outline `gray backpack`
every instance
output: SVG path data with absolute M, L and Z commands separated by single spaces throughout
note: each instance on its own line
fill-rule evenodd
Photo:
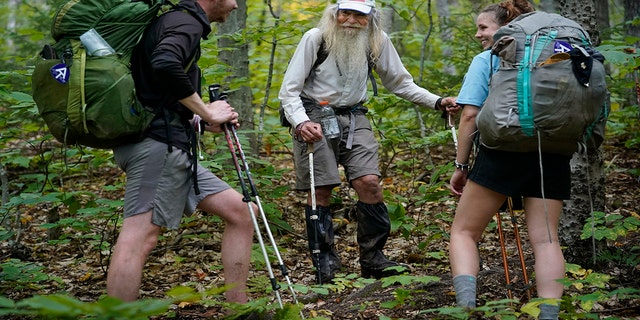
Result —
M 540 151 L 549 153 L 572 154 L 582 146 L 598 148 L 604 137 L 604 128 L 609 110 L 608 95 L 603 64 L 604 57 L 591 47 L 588 35 L 578 23 L 557 14 L 534 12 L 519 17 L 496 32 L 492 54 L 499 56 L 499 70 L 491 76 L 489 94 L 476 119 L 481 144 L 491 149 L 518 152 Z

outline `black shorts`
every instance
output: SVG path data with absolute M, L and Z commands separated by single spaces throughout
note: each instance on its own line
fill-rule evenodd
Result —
M 537 152 L 525 153 L 500 151 L 491 149 L 481 146 L 469 175 L 469 179 L 480 185 L 507 196 L 515 196 L 543 198 L 541 187 L 541 170 L 539 154 Z M 563 200 L 570 199 L 571 185 L 571 173 L 570 164 L 571 156 L 565 155 L 542 153 L 542 168 L 544 180 L 544 198 Z

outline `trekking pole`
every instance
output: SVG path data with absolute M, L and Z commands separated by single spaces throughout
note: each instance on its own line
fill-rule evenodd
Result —
M 529 286 L 530 285 L 523 251 L 520 238 L 519 229 L 517 223 L 517 219 L 514 213 L 513 206 L 513 200 L 510 196 L 507 201 L 507 205 L 508 209 L 514 229 L 514 235 L 516 239 L 516 242 L 518 250 L 519 258 L 523 275 L 523 279 L 525 283 L 525 287 L 528 299 L 531 299 L 531 294 Z
M 314 154 L 313 143 L 308 143 L 309 164 L 310 178 L 310 185 L 311 207 L 311 212 L 310 219 L 315 223 L 314 230 L 314 234 L 315 240 L 314 245 L 312 251 L 312 260 L 314 257 L 316 261 L 315 265 L 317 266 L 317 274 L 318 284 L 322 285 L 322 280 L 320 266 L 320 252 L 318 235 L 319 225 L 319 216 L 317 212 L 317 206 L 315 190 L 314 160 Z
M 455 126 L 454 122 L 452 120 L 452 115 L 450 114 L 448 114 L 448 122 L 451 129 L 453 139 L 455 148 L 456 151 L 458 148 L 458 141 Z
M 224 124 L 225 136 L 231 152 L 243 193 L 243 201 L 247 203 L 249 209 L 260 247 L 262 251 L 268 273 L 272 288 L 277 298 L 281 310 L 283 307 L 282 301 L 279 292 L 280 286 L 277 282 L 274 275 L 260 229 L 254 210 L 251 204 L 251 198 L 246 183 L 242 174 L 242 170 L 238 162 L 235 148 L 232 139 L 230 131 L 230 124 Z
M 236 150 L 231 133 L 232 125 L 230 124 L 223 124 L 222 126 L 224 130 L 226 140 L 230 150 L 243 194 L 243 202 L 247 203 L 248 208 L 251 216 L 252 221 L 265 262 L 271 284 L 281 310 L 283 306 L 279 291 L 280 287 L 277 283 L 270 263 L 269 258 L 255 214 L 253 207 L 251 204 L 251 197 L 242 173 L 242 169 L 239 164 Z M 215 101 L 221 99 L 219 92 L 219 85 L 209 85 L 209 91 L 210 101 Z
M 294 303 L 298 305 L 298 300 L 287 270 L 280 253 L 276 242 L 270 229 L 266 215 L 262 206 L 260 198 L 252 177 L 248 162 L 242 149 L 237 132 L 234 126 L 230 124 L 226 124 L 231 133 L 244 167 L 245 174 L 250 188 L 251 188 L 251 195 L 255 198 L 261 217 L 263 221 L 265 230 L 269 239 L 279 264 L 279 266 L 282 276 L 284 276 L 290 290 Z M 305 319 L 301 309 L 300 312 L 301 318 Z M 275 285 L 279 288 L 279 285 Z
M 508 294 L 508 299 L 513 299 L 513 297 L 510 284 L 511 284 L 508 262 L 507 261 L 507 256 L 505 240 L 502 225 L 501 216 L 499 210 L 496 214 L 499 237 L 501 248 L 503 266 L 505 274 L 506 286 Z

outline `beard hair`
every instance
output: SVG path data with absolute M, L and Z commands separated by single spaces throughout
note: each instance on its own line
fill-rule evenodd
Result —
M 348 74 L 359 73 L 367 75 L 368 69 L 367 63 L 368 59 L 368 35 L 367 28 L 355 29 L 338 27 L 335 31 L 335 46 L 332 51 L 331 51 L 340 69 Z

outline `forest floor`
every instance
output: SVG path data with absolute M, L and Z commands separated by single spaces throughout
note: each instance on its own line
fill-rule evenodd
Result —
M 359 278 L 358 251 L 355 239 L 355 223 L 351 222 L 336 232 L 337 248 L 345 268 L 336 284 L 326 286 L 327 294 L 318 294 L 305 239 L 303 212 L 304 195 L 291 192 L 276 205 L 283 213 L 283 219 L 293 227 L 294 231 L 275 235 L 293 284 L 308 289 L 296 292 L 306 318 L 323 317 L 330 319 L 432 319 L 445 317 L 426 310 L 455 306 L 455 301 L 446 253 L 448 238 L 444 237 L 431 239 L 425 247 L 418 247 L 418 240 L 395 233 L 390 236 L 385 253 L 392 259 L 410 265 L 414 281 L 407 283 L 363 280 Z M 109 247 L 98 250 L 94 242 L 86 241 L 78 234 L 67 234 L 67 240 L 52 244 L 47 241 L 47 231 L 41 227 L 51 207 L 37 206 L 22 214 L 25 222 L 21 240 L 22 250 L 10 249 L 6 242 L 0 244 L 0 256 L 4 262 L 10 257 L 39 264 L 52 279 L 19 289 L 6 287 L 0 294 L 16 301 L 30 296 L 64 292 L 82 301 L 95 301 L 104 296 L 106 273 L 110 254 Z M 171 288 L 182 285 L 202 290 L 223 285 L 220 263 L 220 224 L 196 215 L 175 231 L 166 231 L 145 266 L 140 298 L 164 298 Z M 629 173 L 640 168 L 638 150 L 625 149 L 618 143 L 609 141 L 605 146 L 607 212 L 639 218 L 640 184 L 638 176 Z M 499 238 L 495 225 L 485 233 L 480 246 L 482 265 L 478 286 L 479 305 L 508 298 Z M 640 288 L 640 266 L 624 264 L 625 258 L 584 267 L 613 277 L 606 288 L 607 293 L 619 288 Z M 503 216 L 513 295 L 519 307 L 528 300 L 512 225 L 507 214 Z M 594 303 L 592 311 L 603 318 L 640 319 L 640 299 L 611 299 Z M 155 319 L 216 319 L 225 316 L 219 303 L 186 303 L 172 306 L 172 312 Z M 72 184 L 98 190 L 124 175 L 116 168 L 104 166 L 99 170 L 90 174 L 78 176 Z M 251 300 L 268 298 L 273 307 L 277 302 L 269 286 L 264 266 L 255 266 L 251 271 L 249 284 Z M 640 237 L 637 230 L 611 244 L 634 256 L 630 261 L 638 261 Z M 528 276 L 532 277 L 533 261 L 521 212 L 516 212 Z M 414 219 L 434 219 L 429 212 L 451 212 L 456 203 L 453 199 L 450 203 L 432 203 L 428 212 L 414 213 Z M 104 234 L 106 243 L 112 243 L 118 231 L 114 224 L 106 225 L 93 227 Z M 266 160 L 281 168 L 290 166 L 290 156 L 275 155 Z M 274 179 L 273 183 L 288 187 L 292 185 L 293 175 L 290 171 L 280 179 Z M 454 158 L 450 155 L 433 152 L 433 163 L 444 163 Z M 293 301 L 290 293 L 285 286 L 279 291 L 285 303 Z M 393 186 L 400 186 L 412 177 L 393 177 Z M 113 190 L 105 196 L 117 199 L 122 196 L 122 190 Z M 564 294 L 588 294 L 572 286 Z M 450 224 L 436 221 L 437 226 L 447 233 Z M 263 312 L 263 318 L 273 318 L 274 310 Z M 488 318 L 480 312 L 468 315 L 472 318 Z M 284 284 L 275 265 L 273 269 L 279 282 Z M 346 206 L 335 208 L 335 212 L 348 211 Z

